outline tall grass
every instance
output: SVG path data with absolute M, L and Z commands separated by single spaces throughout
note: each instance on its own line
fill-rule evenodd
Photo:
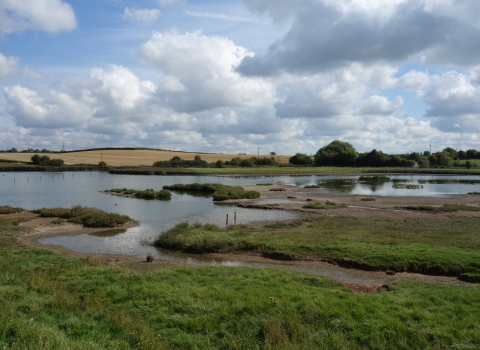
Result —
M 111 227 L 116 227 L 124 224 L 132 220 L 129 216 L 112 213 L 108 213 L 98 209 L 79 206 L 74 206 L 70 209 L 62 208 L 44 208 L 31 211 L 38 214 L 43 217 L 57 217 L 66 219 L 70 222 L 77 224 L 80 224 L 86 227 L 102 228 Z
M 7 205 L 8 206 L 0 206 L 0 214 L 10 214 L 15 213 L 22 212 L 24 209 L 16 207 L 12 207 Z

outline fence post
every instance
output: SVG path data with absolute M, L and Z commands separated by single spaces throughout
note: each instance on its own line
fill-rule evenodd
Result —
M 226 226 L 228 226 L 228 214 L 226 214 Z

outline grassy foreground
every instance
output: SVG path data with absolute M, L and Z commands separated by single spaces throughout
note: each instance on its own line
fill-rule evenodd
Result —
M 280 222 L 262 227 L 231 226 L 226 229 L 221 229 L 213 225 L 181 224 L 160 235 L 156 243 L 160 247 L 181 250 L 194 253 L 248 251 L 262 253 L 271 257 L 273 252 L 278 256 L 288 256 L 312 257 L 336 262 L 343 265 L 368 269 L 419 272 L 429 274 L 459 276 L 465 273 L 477 274 L 480 278 L 480 235 L 478 229 L 480 222 L 478 218 L 459 217 L 454 219 L 433 217 L 402 219 L 395 219 L 380 217 L 357 218 L 353 217 L 323 217 L 307 221 L 297 220 L 289 224 Z
M 378 294 L 361 294 L 352 292 L 324 278 L 276 269 L 255 269 L 219 267 L 160 267 L 156 271 L 144 272 L 107 266 L 97 260 L 64 257 L 45 250 L 33 249 L 18 245 L 13 237 L 5 236 L 0 234 L 0 348 L 5 349 L 300 349 L 416 349 L 475 348 L 480 342 L 478 316 L 480 312 L 480 295 L 478 287 L 436 285 L 414 282 L 404 282 L 392 285 Z

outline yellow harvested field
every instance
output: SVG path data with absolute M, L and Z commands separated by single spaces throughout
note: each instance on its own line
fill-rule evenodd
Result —
M 92 164 L 96 165 L 102 160 L 111 166 L 139 166 L 143 165 L 152 166 L 155 161 L 170 160 L 173 156 L 178 156 L 185 160 L 193 160 L 195 155 L 200 155 L 201 159 L 210 163 L 219 160 L 225 161 L 230 160 L 235 157 L 246 158 L 250 158 L 257 155 L 212 154 L 192 153 L 155 150 L 118 150 L 112 149 L 110 150 L 99 150 L 75 152 L 57 153 L 36 153 L 41 156 L 46 155 L 53 159 L 63 159 L 66 165 L 77 164 Z M 5 160 L 11 160 L 23 162 L 30 162 L 31 158 L 34 153 L 0 153 L 0 159 Z M 279 155 L 274 156 L 274 158 L 277 162 L 287 164 L 291 156 Z M 267 155 L 260 155 L 260 157 L 272 157 Z

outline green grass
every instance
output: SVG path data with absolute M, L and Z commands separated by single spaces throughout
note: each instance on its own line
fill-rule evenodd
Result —
M 274 227 L 270 226 L 252 228 L 244 226 L 232 226 L 226 229 L 222 229 L 212 226 L 208 228 L 191 226 L 187 224 L 181 224 L 160 235 L 155 244 L 160 247 L 195 253 L 230 252 L 241 251 L 267 254 L 276 253 L 300 257 L 312 257 L 317 259 L 336 262 L 341 265 L 376 270 L 410 271 L 429 274 L 458 276 L 464 273 L 480 273 L 480 236 L 478 229 L 480 222 L 479 218 L 427 218 L 393 219 L 380 217 L 360 218 L 344 217 L 340 218 L 324 217 L 301 223 L 297 220 L 292 224 L 276 222 Z
M 478 288 L 414 282 L 402 282 L 388 287 L 378 294 L 354 293 L 325 278 L 277 269 L 255 269 L 224 267 L 163 267 L 151 272 L 140 272 L 108 266 L 92 259 L 77 259 L 60 256 L 47 251 L 19 246 L 12 237 L 0 236 L 0 348 L 15 349 L 303 349 L 475 349 L 480 342 L 478 319 L 480 312 L 480 294 Z
M 282 192 L 287 190 L 284 188 L 272 188 L 270 189 L 269 190 L 269 191 L 276 192 Z
M 274 184 L 270 183 L 267 183 L 263 184 L 256 184 L 256 186 L 271 186 Z
M 329 201 L 324 202 L 326 203 L 316 202 L 304 205 L 303 208 L 312 209 L 334 209 L 345 208 L 347 207 L 346 204 L 339 204 Z
M 68 220 L 68 221 L 76 224 L 80 224 L 86 227 L 104 228 L 105 227 L 114 227 L 122 225 L 132 220 L 129 216 L 112 213 L 108 213 L 98 209 L 79 206 L 75 206 L 70 209 L 64 208 L 44 208 L 32 211 L 33 212 L 39 214 L 43 217 L 57 217 Z
M 366 198 L 362 198 L 361 201 L 376 201 L 376 199 L 372 197 L 364 197 Z
M 0 214 L 9 214 L 21 212 L 25 209 L 12 207 L 7 205 L 8 206 L 0 206 Z
M 241 186 L 231 186 L 213 183 L 202 184 L 195 183 L 191 184 L 176 184 L 162 187 L 167 190 L 183 192 L 211 193 L 214 201 L 222 201 L 232 199 L 253 199 L 260 198 L 260 193 L 257 191 L 248 191 L 244 190 Z
M 305 186 L 303 187 L 308 189 L 309 188 L 321 188 L 321 186 L 319 185 L 307 185 Z
M 407 206 L 403 207 L 404 209 L 411 210 L 423 211 L 440 212 L 446 212 L 467 211 L 471 211 L 475 212 L 480 211 L 480 207 L 474 206 L 469 206 L 461 204 L 445 204 L 441 207 L 423 206 Z

